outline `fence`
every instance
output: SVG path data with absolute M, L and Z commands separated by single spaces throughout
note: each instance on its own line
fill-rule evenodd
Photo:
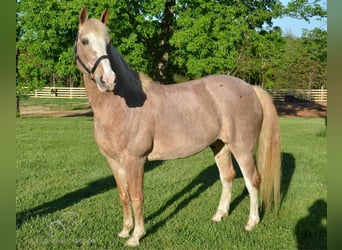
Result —
M 75 88 L 63 87 L 44 87 L 44 88 L 37 90 L 37 89 L 33 92 L 35 93 L 30 93 L 29 96 L 40 98 L 87 98 L 87 93 L 85 88 L 79 87 Z
M 327 89 L 322 88 L 320 89 L 271 89 L 267 90 L 270 94 L 273 100 L 288 101 L 294 101 L 299 99 L 303 100 L 318 101 L 327 101 Z
M 293 101 L 297 99 L 301 99 L 315 101 L 327 101 L 327 89 L 320 89 L 271 89 L 267 90 L 270 94 L 273 100 L 288 101 Z M 45 87 L 39 90 L 35 90 L 34 93 L 29 94 L 30 96 L 40 98 L 87 98 L 86 89 L 81 87 L 76 88 L 60 87 Z

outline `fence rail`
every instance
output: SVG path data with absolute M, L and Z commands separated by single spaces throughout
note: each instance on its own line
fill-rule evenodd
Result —
M 75 88 L 63 87 L 45 87 L 41 89 L 36 89 L 34 92 L 29 94 L 29 96 L 40 98 L 87 98 L 87 93 L 85 88 L 79 87 Z
M 327 89 L 320 89 L 269 89 L 267 90 L 270 94 L 273 100 L 288 101 L 292 101 L 298 99 L 302 99 L 314 101 L 327 101 Z M 39 98 L 87 98 L 87 93 L 85 88 L 79 87 L 75 88 L 63 87 L 45 87 L 39 90 L 36 90 L 28 95 Z

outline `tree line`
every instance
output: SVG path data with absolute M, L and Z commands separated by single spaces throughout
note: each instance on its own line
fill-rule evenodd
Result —
M 156 80 L 163 83 L 172 83 L 192 79 L 211 74 L 222 73 L 237 76 L 252 84 L 260 85 L 265 88 L 318 88 L 327 86 L 327 31 L 317 28 L 311 31 L 305 31 L 300 38 L 284 33 L 281 28 L 272 26 L 272 19 L 284 16 L 308 20 L 313 17 L 318 18 L 327 18 L 327 12 L 318 0 L 299 0 L 290 2 L 284 7 L 279 0 L 129 0 L 104 1 L 76 0 L 71 1 L 61 0 L 17 0 L 17 35 L 16 39 L 17 49 L 17 95 L 20 95 L 23 91 L 47 86 L 82 86 L 82 77 L 75 65 L 73 48 L 77 33 L 79 12 L 82 6 L 87 5 L 91 17 L 100 17 L 102 11 L 106 8 L 110 10 L 109 26 L 112 43 L 120 52 L 134 70 L 146 73 Z

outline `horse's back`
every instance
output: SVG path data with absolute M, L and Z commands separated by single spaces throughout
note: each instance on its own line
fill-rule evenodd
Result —
M 252 85 L 249 84 L 239 78 L 227 75 L 214 75 L 203 78 L 207 92 L 211 94 L 215 100 L 217 106 L 220 110 L 220 112 L 223 112 L 222 116 L 227 118 L 234 119 L 252 120 L 261 115 L 262 113 L 262 107 L 258 97 Z

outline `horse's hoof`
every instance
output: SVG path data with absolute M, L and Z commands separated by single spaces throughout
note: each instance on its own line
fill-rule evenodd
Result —
M 122 230 L 118 235 L 119 238 L 128 238 L 130 235 L 130 230 Z
M 213 217 L 210 219 L 214 222 L 219 222 L 223 220 L 223 218 L 224 218 L 228 217 L 228 213 L 227 212 L 223 212 L 217 211 Z
M 256 218 L 250 218 L 246 226 L 245 225 L 245 230 L 247 231 L 251 231 L 259 222 L 260 219 L 258 217 Z
M 222 217 L 220 216 L 214 215 L 211 219 L 211 221 L 215 222 L 219 222 L 222 221 Z
M 135 247 L 139 246 L 139 239 L 135 238 L 137 237 L 132 237 L 125 243 L 125 247 Z

